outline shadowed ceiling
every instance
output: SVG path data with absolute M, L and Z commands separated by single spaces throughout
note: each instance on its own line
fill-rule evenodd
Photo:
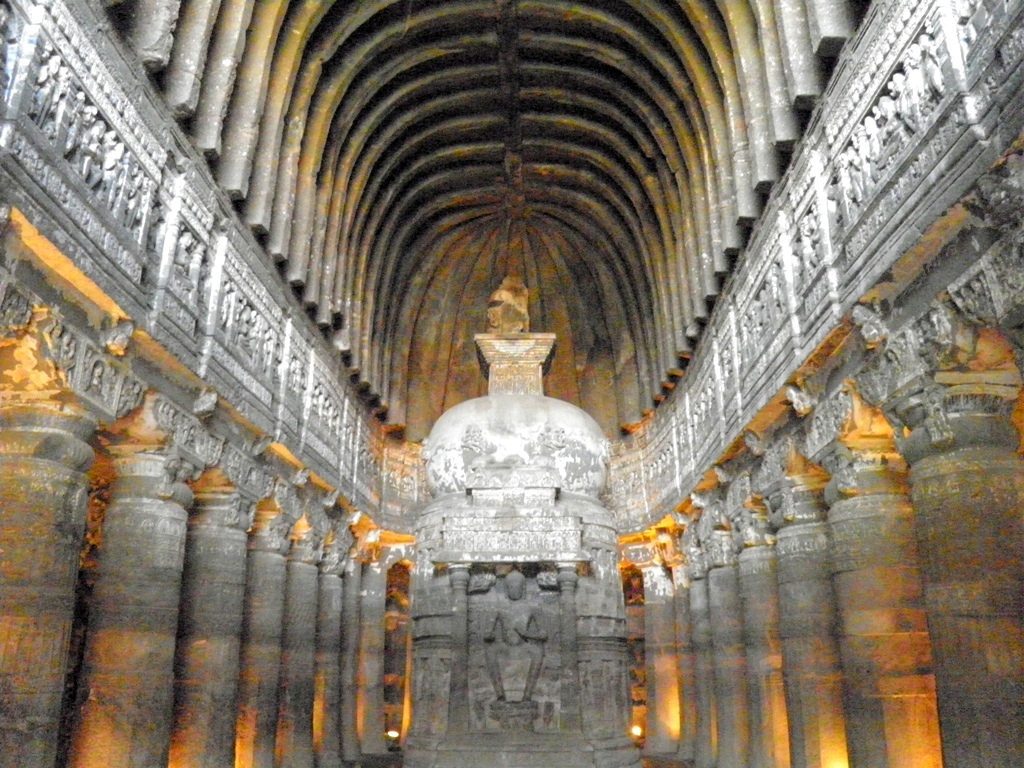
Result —
M 560 335 L 548 392 L 586 407 L 609 433 L 639 418 L 681 373 L 722 283 L 821 90 L 831 61 L 863 9 L 854 0 L 609 0 L 585 2 L 546 0 L 199 0 L 126 0 L 110 10 L 173 110 L 292 286 L 392 423 L 405 425 L 408 438 L 421 439 L 442 410 L 482 390 L 471 335 L 484 329 L 486 298 L 508 271 L 521 275 L 531 292 L 532 328 Z

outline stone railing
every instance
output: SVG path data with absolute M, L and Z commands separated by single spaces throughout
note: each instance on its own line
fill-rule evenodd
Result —
M 101 11 L 82 0 L 0 1 L 0 184 L 4 203 L 15 207 L 152 339 L 225 400 L 241 419 L 275 440 L 357 506 L 379 516 L 381 525 L 405 530 L 407 516 L 424 498 L 418 447 L 391 441 L 352 388 L 345 366 L 283 284 L 267 254 L 240 218 L 135 61 L 130 59 Z M 614 446 L 609 499 L 624 531 L 644 527 L 674 509 L 841 322 L 855 304 L 1000 154 L 1019 132 L 1024 29 L 1021 0 L 965 2 L 877 0 L 858 37 L 847 46 L 786 176 L 776 187 L 718 303 L 686 377 L 640 431 Z M 132 367 L 130 356 L 114 365 L 130 388 L 159 375 L 155 366 Z

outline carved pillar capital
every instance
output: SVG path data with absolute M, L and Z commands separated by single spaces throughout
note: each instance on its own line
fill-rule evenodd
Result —
M 257 502 L 271 495 L 274 489 L 274 478 L 268 468 L 253 452 L 255 450 L 252 444 L 242 447 L 231 442 L 225 441 L 218 467 L 225 477 L 247 501 Z
M 561 592 L 575 592 L 579 579 L 576 562 L 561 562 L 556 564 L 557 570 L 557 583 Z
M 935 448 L 947 447 L 955 437 L 948 422 L 951 416 L 967 413 L 1008 413 L 1020 390 L 1021 377 L 1014 358 L 1014 349 L 1008 339 L 996 329 L 976 327 L 948 305 L 936 302 L 924 315 L 888 337 L 855 377 L 856 387 L 867 401 L 881 408 L 890 419 L 912 428 L 925 427 Z
M 320 573 L 324 575 L 341 576 L 346 570 L 354 538 L 349 528 L 344 522 L 335 521 L 331 527 L 324 544 L 323 555 L 319 563 Z
M 191 485 L 196 503 L 190 513 L 189 526 L 206 526 L 231 529 L 244 532 L 252 527 L 257 505 L 240 494 L 233 485 L 216 483 L 207 478 L 212 472 L 208 471 L 203 473 L 197 481 Z
M 261 551 L 284 554 L 290 545 L 289 534 L 293 521 L 283 513 L 279 507 L 272 501 L 268 501 L 257 504 L 252 525 L 249 532 L 249 550 Z
M 464 593 L 468 586 L 470 577 L 469 574 L 469 564 L 465 563 L 451 563 L 447 566 L 450 584 L 458 592 Z
M 707 559 L 700 538 L 697 533 L 696 525 L 691 523 L 684 533 L 682 540 L 683 548 L 686 558 L 686 564 L 687 574 L 690 580 L 700 580 L 706 578 L 708 569 Z
M 47 307 L 33 307 L 30 312 L 27 324 L 18 327 L 12 335 L 0 339 L 0 406 L 7 408 L 23 406 L 47 407 L 56 410 L 81 410 L 71 392 L 67 376 L 58 364 L 59 354 L 56 347 L 59 324 Z
M 775 539 L 770 530 L 768 507 L 762 495 L 753 489 L 751 471 L 746 469 L 732 477 L 726 492 L 726 505 L 727 513 L 734 526 L 736 538 L 743 548 L 757 547 L 774 545 Z
M 321 561 L 324 533 L 308 523 L 307 519 L 304 515 L 293 525 L 290 538 L 291 542 L 288 557 L 290 561 L 316 565 Z
M 181 410 L 162 394 L 150 390 L 145 396 L 140 407 L 110 427 L 107 449 L 118 472 L 122 477 L 145 478 L 159 485 L 151 492 L 158 498 L 172 498 L 186 508 L 191 504 L 193 493 L 186 483 L 197 480 L 203 469 L 216 463 L 221 455 L 224 440 L 213 436 L 191 415 Z

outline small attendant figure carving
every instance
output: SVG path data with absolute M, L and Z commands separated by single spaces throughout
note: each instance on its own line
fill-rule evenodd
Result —
M 505 277 L 500 285 L 489 298 L 487 314 L 488 322 L 488 332 L 497 334 L 524 333 L 529 331 L 529 318 L 528 307 L 529 291 L 519 276 L 510 275 Z
M 519 570 L 512 570 L 502 579 L 507 599 L 501 602 L 493 618 L 483 632 L 487 669 L 498 701 L 506 701 L 506 695 L 501 666 L 501 658 L 506 654 L 505 647 L 523 646 L 529 657 L 529 667 L 521 701 L 526 702 L 531 701 L 541 670 L 548 636 L 543 626 L 543 620 L 538 608 L 525 601 L 526 578 Z

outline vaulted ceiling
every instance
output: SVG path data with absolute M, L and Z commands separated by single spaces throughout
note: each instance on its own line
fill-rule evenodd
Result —
M 864 10 L 852 0 L 592 0 L 180 0 L 125 0 L 110 11 L 246 222 L 258 232 L 289 283 L 391 419 L 418 440 L 442 410 L 481 391 L 471 334 L 483 330 L 486 298 L 506 272 L 517 272 L 530 288 L 533 329 L 557 331 L 561 344 L 549 386 L 551 393 L 587 407 L 609 432 L 638 418 L 685 365 L 722 283 L 824 84 L 830 62 Z

